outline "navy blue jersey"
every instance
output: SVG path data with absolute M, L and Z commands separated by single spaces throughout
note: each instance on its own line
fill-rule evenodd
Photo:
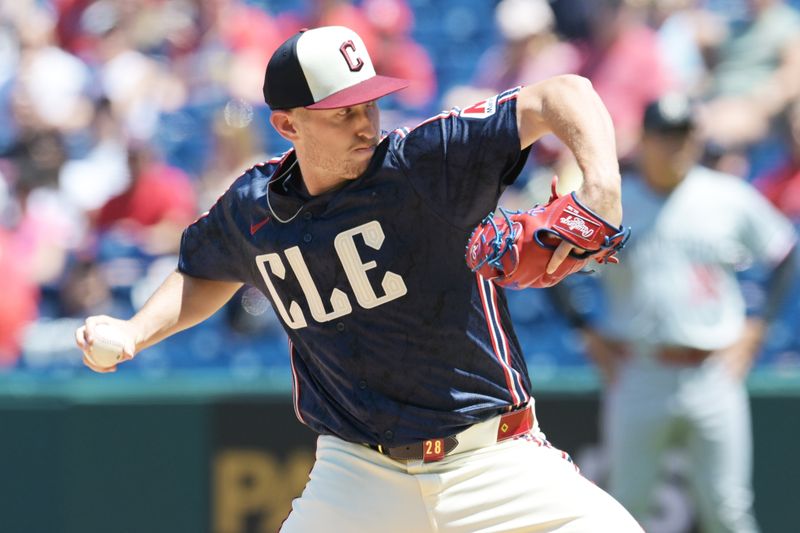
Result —
M 293 151 L 245 172 L 206 214 L 183 234 L 179 269 L 188 275 L 215 280 L 237 280 L 260 288 L 269 299 L 288 332 L 297 418 L 319 433 L 336 435 L 348 441 L 392 446 L 452 434 L 529 399 L 530 384 L 521 350 L 514 334 L 502 290 L 469 271 L 464 261 L 465 246 L 470 232 L 496 205 L 502 190 L 518 176 L 528 151 L 521 151 L 516 121 L 517 88 L 466 109 L 443 113 L 411 129 L 398 129 L 382 139 L 365 174 L 328 193 L 311 197 L 304 191 Z

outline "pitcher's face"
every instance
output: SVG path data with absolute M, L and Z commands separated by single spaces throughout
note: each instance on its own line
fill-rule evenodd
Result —
M 365 171 L 379 141 L 380 113 L 375 101 L 354 106 L 327 110 L 296 109 L 292 112 L 297 115 L 296 126 L 298 137 L 294 144 L 299 153 L 303 154 L 304 162 L 328 173 L 339 176 L 343 179 L 355 179 Z

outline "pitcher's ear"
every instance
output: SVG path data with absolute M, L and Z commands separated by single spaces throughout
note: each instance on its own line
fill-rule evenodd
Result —
M 291 110 L 276 110 L 271 113 L 270 122 L 274 129 L 284 138 L 293 143 L 298 139 L 298 132 L 296 128 L 296 121 L 299 115 Z

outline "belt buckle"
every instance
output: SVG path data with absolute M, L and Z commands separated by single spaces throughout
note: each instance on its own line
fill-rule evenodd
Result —
M 441 460 L 456 449 L 459 443 L 458 438 L 454 435 L 446 437 L 426 440 L 421 443 L 422 447 L 421 459 L 425 462 L 436 462 Z
M 433 462 L 440 461 L 457 447 L 458 441 L 455 436 L 442 437 L 444 438 L 429 439 L 424 441 L 420 441 L 407 445 L 390 448 L 379 444 L 371 447 L 380 453 L 396 461 L 410 461 L 421 460 L 424 462 Z
M 442 460 L 445 456 L 446 453 L 445 448 L 445 440 L 441 437 L 436 439 L 430 439 L 422 442 L 422 458 L 423 462 L 434 462 Z

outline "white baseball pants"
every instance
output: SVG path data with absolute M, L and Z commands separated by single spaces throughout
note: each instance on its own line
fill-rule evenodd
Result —
M 480 532 L 641 533 L 642 529 L 619 503 L 581 475 L 565 453 L 550 446 L 537 428 L 516 438 L 450 455 L 438 462 L 396 461 L 366 447 L 329 436 L 321 436 L 318 440 L 316 461 L 302 496 L 294 501 L 292 510 L 281 529 L 282 533 L 332 532 L 341 533 L 476 533 Z M 498 418 L 471 427 L 459 436 L 459 442 L 491 440 L 497 436 Z
M 688 475 L 703 531 L 709 533 L 756 533 L 758 529 L 752 512 L 753 494 L 751 486 L 752 442 L 749 405 L 745 385 L 732 376 L 719 359 L 710 358 L 697 367 L 685 367 L 666 365 L 645 356 L 631 358 L 621 369 L 617 382 L 605 392 L 603 423 L 611 468 L 608 489 L 639 521 L 646 522 L 665 453 L 670 447 L 681 446 L 687 451 L 691 466 Z

